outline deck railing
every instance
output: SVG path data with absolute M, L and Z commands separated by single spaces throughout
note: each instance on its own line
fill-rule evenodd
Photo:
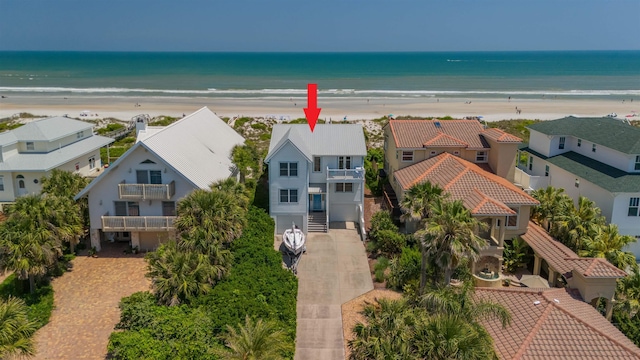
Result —
M 122 183 L 118 184 L 119 190 L 119 195 L 120 199 L 130 199 L 169 200 L 175 193 L 175 182 L 172 181 L 168 184 L 130 184 Z
M 176 217 L 174 216 L 102 216 L 102 231 L 152 231 L 173 230 L 174 226 L 173 224 Z
M 327 167 L 327 181 L 338 181 L 351 180 L 349 181 L 357 180 L 364 181 L 364 175 L 365 171 L 363 167 L 358 167 L 354 169 L 331 169 Z

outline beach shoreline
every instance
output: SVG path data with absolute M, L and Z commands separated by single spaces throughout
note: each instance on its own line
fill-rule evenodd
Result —
M 318 106 L 322 108 L 320 119 L 339 121 L 369 120 L 387 116 L 391 114 L 398 116 L 410 115 L 416 117 L 445 117 L 462 118 L 472 116 L 481 116 L 487 121 L 526 119 L 548 120 L 560 118 L 571 115 L 582 117 L 600 117 L 616 112 L 621 119 L 637 110 L 631 99 L 624 102 L 617 99 L 547 99 L 445 98 L 385 98 L 319 97 Z M 148 114 L 153 117 L 162 115 L 177 117 L 191 113 L 205 105 L 222 117 L 235 117 L 239 116 L 272 118 L 286 120 L 304 117 L 303 109 L 306 105 L 306 97 L 285 98 L 281 97 L 267 98 L 154 97 L 126 96 L 110 97 L 104 96 L 12 95 L 0 100 L 0 118 L 7 118 L 19 113 L 27 113 L 43 116 L 60 116 L 79 117 L 82 112 L 88 115 L 82 118 L 93 119 L 114 118 L 126 121 L 139 114 Z

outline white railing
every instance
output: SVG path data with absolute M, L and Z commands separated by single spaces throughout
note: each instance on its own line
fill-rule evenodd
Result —
M 149 231 L 172 230 L 174 229 L 174 224 L 175 216 L 102 216 L 102 231 Z
M 349 180 L 359 180 L 364 181 L 364 175 L 365 171 L 363 167 L 357 167 L 354 169 L 331 169 L 327 167 L 327 182 L 332 180 L 336 181 Z
M 359 205 L 358 206 L 359 218 L 360 226 L 361 240 L 364 241 L 366 240 L 366 234 L 365 225 L 364 214 L 363 205 L 361 204 Z
M 543 186 L 544 179 L 543 181 L 540 176 L 533 176 L 528 174 L 520 168 L 515 168 L 514 180 L 514 184 L 521 187 L 526 190 L 534 190 L 539 188 Z
M 166 200 L 171 199 L 175 192 L 175 182 L 173 180 L 168 184 L 130 184 L 122 183 L 118 184 L 119 190 L 119 195 L 120 199 L 151 199 Z

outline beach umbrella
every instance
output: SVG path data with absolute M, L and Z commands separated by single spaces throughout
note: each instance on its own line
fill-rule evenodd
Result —
M 477 119 L 482 119 L 485 117 L 481 116 L 477 116 Z

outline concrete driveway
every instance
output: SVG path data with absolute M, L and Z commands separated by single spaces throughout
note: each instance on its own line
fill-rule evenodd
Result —
M 297 334 L 295 360 L 334 359 L 344 360 L 343 330 L 341 312 L 341 304 L 373 289 L 373 285 L 370 274 L 365 249 L 356 230 L 332 229 L 327 233 L 309 233 L 307 239 L 307 253 L 303 255 L 298 267 L 299 284 L 297 302 Z

